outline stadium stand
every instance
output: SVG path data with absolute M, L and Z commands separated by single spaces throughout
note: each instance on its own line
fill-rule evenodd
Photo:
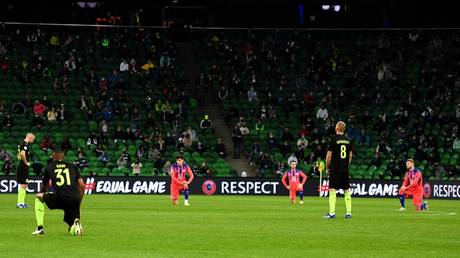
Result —
M 400 179 L 405 171 L 403 160 L 413 156 L 428 179 L 457 180 L 460 170 L 458 144 L 458 130 L 460 114 L 459 95 L 460 79 L 457 72 L 459 51 L 455 46 L 460 42 L 459 31 L 408 30 L 388 30 L 384 31 L 358 30 L 196 30 L 194 43 L 196 59 L 200 61 L 204 88 L 212 88 L 217 95 L 228 91 L 230 97 L 223 100 L 224 113 L 230 126 L 250 128 L 249 134 L 244 137 L 244 146 L 261 176 L 273 176 L 285 166 L 285 162 L 290 155 L 296 155 L 301 161 L 301 167 L 315 175 L 317 160 L 324 159 L 329 136 L 333 134 L 336 121 L 343 120 L 348 124 L 347 134 L 355 141 L 355 158 L 350 168 L 352 178 Z
M 80 166 L 84 175 L 132 175 L 130 164 L 139 158 L 143 165 L 141 175 L 163 175 L 176 155 L 182 154 L 196 169 L 205 162 L 214 176 L 232 176 L 236 173 L 214 148 L 218 140 L 212 131 L 199 131 L 202 115 L 197 110 L 200 101 L 211 90 L 216 97 L 228 91 L 228 97 L 219 101 L 229 128 L 236 128 L 233 135 L 242 134 L 244 152 L 258 171 L 259 176 L 276 176 L 285 168 L 287 157 L 294 155 L 301 160 L 300 167 L 316 177 L 318 161 L 324 159 L 328 137 L 334 132 L 334 124 L 341 119 L 348 124 L 347 134 L 355 141 L 355 159 L 350 168 L 352 178 L 400 179 L 404 172 L 404 159 L 414 157 L 427 178 L 456 180 L 460 174 L 459 156 L 460 142 L 458 129 L 460 118 L 460 102 L 459 51 L 460 35 L 458 31 L 406 30 L 384 31 L 360 30 L 193 30 L 192 43 L 196 60 L 200 66 L 201 75 L 195 84 L 188 81 L 176 59 L 176 48 L 164 29 L 44 27 L 3 25 L 0 35 L 0 121 L 1 163 L 15 156 L 18 143 L 29 130 L 37 134 L 36 144 L 31 146 L 38 167 L 47 163 L 52 145 L 64 143 L 68 158 Z M 48 136 L 50 142 L 41 142 Z
M 157 29 L 39 27 L 35 26 L 4 26 L 0 34 L 0 60 L 1 65 L 0 84 L 2 94 L 0 100 L 2 125 L 0 135 L 3 165 L 5 159 L 15 160 L 17 145 L 28 131 L 36 133 L 36 143 L 32 145 L 35 163 L 45 165 L 49 158 L 51 146 L 65 144 L 68 160 L 74 161 L 81 168 L 84 175 L 131 175 L 131 163 L 139 158 L 143 164 L 142 175 L 162 175 L 169 172 L 168 168 L 177 154 L 183 154 L 190 164 L 197 167 L 206 161 L 214 175 L 230 177 L 234 173 L 225 160 L 221 159 L 213 149 L 218 139 L 211 133 L 198 131 L 201 115 L 196 112 L 197 101 L 180 67 L 175 61 L 176 50 L 174 43 L 169 40 L 164 30 Z M 48 136 L 48 142 L 43 141 Z

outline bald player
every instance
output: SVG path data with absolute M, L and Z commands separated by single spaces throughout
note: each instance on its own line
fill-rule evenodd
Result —
M 32 133 L 27 133 L 25 138 L 18 146 L 18 150 L 17 157 L 19 161 L 17 172 L 18 193 L 17 200 L 17 208 L 29 208 L 30 206 L 25 203 L 25 198 L 28 185 L 29 177 L 29 168 L 31 165 L 31 153 L 29 145 L 33 143 L 35 139 L 35 135 Z
M 42 185 L 39 193 L 37 193 L 35 203 L 35 209 L 37 228 L 32 234 L 35 235 L 40 235 L 44 234 L 44 211 L 45 209 L 44 202 L 50 210 L 56 209 L 60 209 L 64 211 L 64 221 L 68 226 L 68 231 L 70 235 L 76 235 L 76 231 L 80 232 L 80 236 L 82 233 L 82 228 L 80 222 L 80 207 L 84 192 L 85 185 L 81 177 L 79 170 L 71 163 L 64 161 L 65 156 L 63 151 L 59 149 L 53 151 L 52 157 L 53 161 L 48 164 L 43 174 Z M 51 185 L 54 191 L 52 192 L 48 192 L 48 186 Z
M 332 137 L 329 142 L 326 157 L 326 164 L 327 174 L 329 177 L 329 213 L 323 218 L 330 219 L 335 219 L 336 217 L 335 211 L 336 201 L 336 191 L 343 188 L 344 192 L 346 211 L 345 218 L 349 219 L 352 217 L 351 212 L 351 194 L 349 190 L 350 186 L 349 181 L 349 165 L 352 160 L 352 153 L 353 145 L 351 140 L 345 135 L 346 125 L 343 121 L 338 121 L 335 128 L 336 135 Z

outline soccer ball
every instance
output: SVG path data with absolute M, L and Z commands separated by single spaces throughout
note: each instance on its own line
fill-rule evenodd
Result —
M 74 235 L 77 236 L 81 236 L 83 235 L 83 231 L 81 227 L 82 226 L 76 226 Z
M 72 236 L 82 236 L 83 234 L 83 230 L 81 225 L 78 219 L 76 219 L 74 224 L 71 227 L 69 233 Z

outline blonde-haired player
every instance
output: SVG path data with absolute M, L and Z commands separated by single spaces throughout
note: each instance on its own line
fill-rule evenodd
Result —
M 329 178 L 329 213 L 324 217 L 328 219 L 335 219 L 336 217 L 335 213 L 336 197 L 336 190 L 343 189 L 344 193 L 346 209 L 346 213 L 345 218 L 349 219 L 352 217 L 351 212 L 351 194 L 349 190 L 350 186 L 349 181 L 349 165 L 352 159 L 352 152 L 353 146 L 352 142 L 345 134 L 346 124 L 342 121 L 338 121 L 335 128 L 336 134 L 332 137 L 331 137 L 329 142 L 326 157 L 326 167 Z

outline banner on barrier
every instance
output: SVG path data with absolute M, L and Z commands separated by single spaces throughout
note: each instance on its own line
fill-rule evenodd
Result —
M 218 195 L 288 195 L 288 190 L 284 188 L 279 179 L 275 178 L 236 178 L 225 177 L 221 178 L 196 178 L 189 187 L 191 193 L 195 194 Z M 141 177 L 88 177 L 84 178 L 85 186 L 85 194 L 169 194 L 170 188 L 170 177 Z M 351 185 L 350 190 L 353 197 L 397 197 L 401 182 L 393 180 L 361 180 L 351 180 Z M 460 182 L 444 181 L 429 181 L 424 184 L 425 189 L 424 198 L 449 199 L 460 199 Z M 304 187 L 304 192 L 305 196 L 321 196 L 326 197 L 328 194 L 328 180 L 323 180 L 320 187 L 318 178 L 307 181 Z M 0 179 L 0 193 L 16 193 L 18 186 L 14 176 L 2 176 Z M 37 192 L 40 188 L 42 183 L 39 177 L 32 177 L 29 181 L 28 192 Z M 344 192 L 340 190 L 339 194 Z

